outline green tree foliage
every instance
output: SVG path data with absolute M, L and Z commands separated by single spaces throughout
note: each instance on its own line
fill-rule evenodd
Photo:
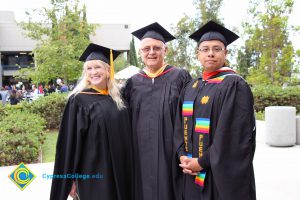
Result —
M 242 47 L 237 50 L 237 63 L 235 67 L 239 74 L 245 78 L 248 76 L 249 72 L 249 66 L 257 67 L 257 64 L 259 61 L 257 54 L 255 52 L 251 52 L 249 48 L 246 46 L 247 47 Z
M 142 58 L 140 54 L 137 54 L 137 60 L 138 66 L 139 68 L 143 68 L 144 63 L 143 62 Z
M 213 20 L 221 24 L 221 20 L 219 17 L 220 9 L 222 5 L 223 1 L 224 0 L 194 0 L 193 3 L 196 8 L 198 12 L 197 12 L 195 20 L 195 24 L 198 28 L 201 24 L 203 24 L 209 21 L 209 20 Z M 201 19 L 200 21 L 196 19 Z
M 166 61 L 170 64 L 187 69 L 194 76 L 198 76 L 201 71 L 199 67 L 199 63 L 196 57 L 196 48 L 197 44 L 187 37 L 197 29 L 203 24 L 210 20 L 213 20 L 219 22 L 221 21 L 218 16 L 219 16 L 219 11 L 221 7 L 223 0 L 194 0 L 193 3 L 197 11 L 196 15 L 193 17 L 186 15 L 183 16 L 176 25 L 172 27 L 176 40 L 173 41 L 168 45 L 169 49 L 167 56 Z
M 134 38 L 132 36 L 132 41 L 130 43 L 129 59 L 129 64 L 135 66 L 139 67 L 137 66 L 139 65 L 138 63 L 136 51 L 134 42 Z
M 124 55 L 125 54 L 122 54 L 120 55 L 115 59 L 114 64 L 115 72 L 117 72 L 123 69 L 127 66 L 129 65 L 129 64 L 127 60 Z
M 292 10 L 294 1 L 292 0 L 271 0 L 273 1 L 266 0 L 262 1 L 256 0 L 251 0 L 249 12 L 252 16 L 250 21 L 244 23 L 245 32 L 248 37 L 245 44 L 246 47 L 243 53 L 243 59 L 239 59 L 239 64 L 245 68 L 245 61 L 250 68 L 247 80 L 252 84 L 266 84 L 281 85 L 285 82 L 289 81 L 293 70 L 293 58 L 295 54 L 293 48 L 292 44 L 288 37 L 289 35 L 288 17 Z
M 193 41 L 189 39 L 188 38 L 192 30 L 195 30 L 194 22 L 191 18 L 186 15 L 177 23 L 177 27 L 173 28 L 174 33 L 173 33 L 176 38 L 176 40 L 172 41 L 168 47 L 168 52 L 166 60 L 168 63 L 173 65 L 187 69 L 191 69 L 192 63 L 192 59 L 189 55 L 195 55 L 195 51 L 192 47 L 193 45 Z
M 79 6 L 79 0 L 73 0 L 69 1 L 65 0 L 51 0 L 51 8 L 44 8 L 27 12 L 28 21 L 20 23 L 21 27 L 25 30 L 25 34 L 32 39 L 37 40 L 37 45 L 34 50 L 35 68 L 25 69 L 20 73 L 32 79 L 34 83 L 43 82 L 47 82 L 58 77 L 62 78 L 66 81 L 73 81 L 79 78 L 82 70 L 82 63 L 78 61 L 78 59 L 83 51 L 89 43 L 89 36 L 93 33 L 95 26 L 88 24 L 86 18 L 86 6 Z M 32 16 L 38 16 L 39 21 L 33 21 Z

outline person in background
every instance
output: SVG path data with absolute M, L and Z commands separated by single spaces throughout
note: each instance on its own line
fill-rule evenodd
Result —
M 133 32 L 132 34 L 142 41 L 139 52 L 145 65 L 141 71 L 127 80 L 123 89 L 123 93 L 124 99 L 128 102 L 130 110 L 133 130 L 134 144 L 135 170 L 137 174 L 135 177 L 135 199 L 140 200 L 174 200 L 174 193 L 171 172 L 172 161 L 174 121 L 176 113 L 177 102 L 181 91 L 186 84 L 191 78 L 187 71 L 167 64 L 164 60 L 168 49 L 166 43 L 176 38 L 162 27 L 159 23 L 156 22 Z
M 177 168 L 177 173 L 175 181 L 177 185 L 177 199 L 192 200 L 255 200 L 256 198 L 253 162 L 255 147 L 256 126 L 255 125 L 253 96 L 249 86 L 244 79 L 228 66 L 226 64 L 227 46 L 238 38 L 236 34 L 217 23 L 213 21 L 209 21 L 189 37 L 198 42 L 197 49 L 197 56 L 203 68 L 203 73 L 201 77 L 190 82 L 183 92 L 179 102 L 178 114 L 176 118 L 176 123 L 174 145 L 178 159 Z
M 41 83 L 38 87 L 38 93 L 40 94 L 44 94 L 44 90 L 42 85 Z
M 48 90 L 48 92 L 49 94 L 55 92 L 55 85 L 54 84 L 50 84 Z
M 20 100 L 17 95 L 17 91 L 13 89 L 13 90 L 10 91 L 10 93 L 9 100 L 11 105 L 17 105 L 20 101 Z
M 63 114 L 57 142 L 55 164 L 53 174 L 58 175 L 74 174 L 83 175 L 89 175 L 91 178 L 63 178 L 53 179 L 51 189 L 50 200 L 67 200 L 69 193 L 73 198 L 78 197 L 82 200 L 96 200 L 100 199 L 111 200 L 132 200 L 132 180 L 133 175 L 131 127 L 128 112 L 113 77 L 113 60 L 121 53 L 107 48 L 91 43 L 82 54 L 79 61 L 84 61 L 82 76 L 79 83 L 70 94 Z
M 60 85 L 61 87 L 60 86 L 60 91 L 61 93 L 65 93 L 69 91 L 69 88 L 68 87 L 64 82 L 63 80 Z
M 58 89 L 57 87 L 56 92 L 59 92 L 64 93 L 69 91 L 68 87 L 64 82 L 63 80 L 59 78 L 59 80 L 58 78 L 56 82 L 58 86 Z
M 38 88 L 34 85 L 32 85 L 31 98 L 31 100 L 35 100 L 39 98 L 39 92 Z
M 9 93 L 5 88 L 1 87 L 0 89 L 0 93 L 2 102 L 2 105 L 5 105 L 7 102 L 8 97 L 9 99 Z

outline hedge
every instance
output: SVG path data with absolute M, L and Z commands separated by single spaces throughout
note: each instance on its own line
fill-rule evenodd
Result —
M 7 115 L 7 111 L 3 105 L 2 106 L 2 102 L 0 102 L 0 121 Z
M 42 97 L 32 102 L 23 101 L 16 105 L 11 105 L 7 104 L 4 106 L 0 105 L 0 166 L 13 165 L 18 164 L 21 162 L 30 163 L 38 161 L 39 151 L 45 139 L 45 134 L 44 132 L 45 128 L 52 129 L 58 129 L 59 127 L 62 115 L 67 100 L 66 95 L 67 94 L 53 93 L 48 96 Z
M 37 114 L 44 118 L 46 121 L 46 128 L 51 129 L 58 129 L 60 125 L 61 120 L 64 108 L 66 104 L 67 99 L 67 95 L 66 94 L 58 93 L 51 93 L 50 95 L 43 97 L 41 97 L 34 101 L 30 102 L 28 102 L 24 101 L 19 104 L 18 104 L 21 108 L 23 110 L 29 111 L 29 112 Z
M 258 87 L 253 87 L 252 90 L 254 97 L 255 108 L 256 112 L 259 112 L 264 111 L 265 107 L 270 106 L 291 106 L 296 107 L 297 111 L 297 113 L 300 113 L 300 87 L 296 87 L 298 86 L 284 88 L 275 86 L 256 86 Z
M 45 136 L 43 131 L 45 127 L 45 120 L 38 115 L 31 113 L 27 112 L 9 108 L 9 107 L 13 106 L 4 106 L 9 109 L 3 113 L 3 107 L 0 108 L 2 114 L 0 122 L 0 166 L 16 165 L 22 162 L 28 163 L 37 162 L 41 145 L 45 141 Z

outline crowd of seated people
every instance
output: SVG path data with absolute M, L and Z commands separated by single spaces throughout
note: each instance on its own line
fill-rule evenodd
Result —
M 61 82 L 58 84 L 41 84 L 37 85 L 33 84 L 23 84 L 21 81 L 17 84 L 5 85 L 4 87 L 0 87 L 0 102 L 1 104 L 1 100 L 3 105 L 8 104 L 15 105 L 19 103 L 20 101 L 25 100 L 30 102 L 35 100 L 42 96 L 46 96 L 51 93 L 54 92 L 62 93 L 67 92 L 73 88 L 71 84 L 71 86 L 69 86 Z

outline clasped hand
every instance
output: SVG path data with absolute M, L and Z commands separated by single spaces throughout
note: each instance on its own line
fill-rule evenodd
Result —
M 186 156 L 181 156 L 180 158 L 180 162 L 179 166 L 183 169 L 183 173 L 191 175 L 197 175 L 199 171 L 200 172 L 203 168 L 199 165 L 198 161 L 198 158 L 190 158 Z

